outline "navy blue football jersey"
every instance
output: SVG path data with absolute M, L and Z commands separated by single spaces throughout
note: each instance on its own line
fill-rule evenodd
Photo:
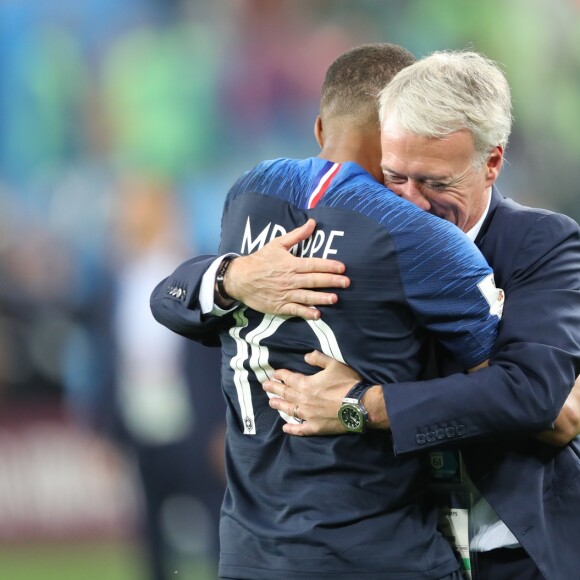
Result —
M 437 514 L 424 497 L 428 474 L 423 456 L 395 457 L 389 433 L 382 431 L 326 437 L 292 437 L 282 431 L 283 422 L 293 419 L 270 408 L 261 384 L 278 367 L 309 374 L 317 370 L 305 364 L 304 355 L 315 348 L 349 365 L 373 383 L 417 380 L 421 372 L 427 333 L 434 336 L 465 369 L 487 359 L 496 336 L 499 314 L 495 311 L 493 273 L 472 242 L 452 224 L 428 214 L 389 191 L 355 163 L 338 164 L 316 158 L 299 161 L 284 159 L 265 162 L 241 177 L 228 194 L 223 212 L 221 252 L 252 253 L 274 238 L 304 223 L 310 216 L 318 222 L 313 237 L 291 249 L 297 256 L 335 258 L 345 263 L 351 286 L 339 292 L 338 304 L 322 308 L 321 321 L 306 321 L 300 318 L 265 315 L 244 307 L 234 312 L 229 330 L 222 333 L 222 381 L 227 404 L 226 464 L 228 484 L 222 510 L 220 577 L 241 579 L 328 578 L 403 579 L 439 578 L 457 569 L 455 556 L 436 528 Z

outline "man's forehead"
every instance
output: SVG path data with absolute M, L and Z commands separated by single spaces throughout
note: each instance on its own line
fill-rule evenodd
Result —
M 398 175 L 402 175 L 419 179 L 436 179 L 440 180 L 452 176 L 455 164 L 452 161 L 452 157 L 443 155 L 439 152 L 435 155 L 431 154 L 427 154 L 424 150 L 413 147 L 404 146 L 399 148 L 382 147 L 381 166 L 383 172 Z
M 423 173 L 432 177 L 440 177 L 453 174 L 458 167 L 471 162 L 474 152 L 474 147 L 471 134 L 467 131 L 459 131 L 440 138 L 423 136 L 410 133 L 395 127 L 388 125 L 382 128 L 381 135 L 382 157 L 381 165 L 384 170 L 399 172 L 403 170 Z

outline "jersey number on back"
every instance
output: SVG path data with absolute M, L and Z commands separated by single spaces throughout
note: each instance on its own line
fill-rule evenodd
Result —
M 249 376 L 250 371 L 260 384 L 271 378 L 274 371 L 269 362 L 269 349 L 261 342 L 276 333 L 282 324 L 291 318 L 266 314 L 259 322 L 242 337 L 242 331 L 248 327 L 249 323 L 245 315 L 246 307 L 237 310 L 234 314 L 236 325 L 230 329 L 229 333 L 236 343 L 237 351 L 235 356 L 230 360 L 230 365 L 234 372 L 233 379 L 236 390 L 244 427 L 244 434 L 253 436 L 256 432 L 254 413 L 252 401 L 252 386 Z M 343 357 L 335 335 L 331 328 L 322 320 L 306 321 L 314 333 L 318 341 L 321 352 L 344 363 Z M 295 419 L 280 411 L 282 418 L 288 422 L 296 422 Z M 277 395 L 267 394 L 270 398 Z M 264 395 L 261 388 L 260 395 Z

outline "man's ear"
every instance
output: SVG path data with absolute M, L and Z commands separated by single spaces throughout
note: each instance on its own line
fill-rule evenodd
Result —
M 503 162 L 503 147 L 498 145 L 493 149 L 486 162 L 486 172 L 485 176 L 486 180 L 486 185 L 491 186 L 495 182 L 499 175 Z
M 321 149 L 323 148 L 324 139 L 323 138 L 323 134 L 322 121 L 320 115 L 316 118 L 314 126 L 314 134 L 315 138 Z

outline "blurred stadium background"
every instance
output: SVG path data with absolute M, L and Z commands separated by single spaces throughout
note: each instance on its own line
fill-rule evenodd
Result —
M 472 48 L 502 62 L 513 90 L 515 124 L 499 188 L 522 203 L 563 211 L 580 221 L 580 0 L 510 0 L 381 0 L 1 0 L 0 5 L 0 580 L 142 580 L 170 578 L 215 579 L 217 509 L 224 486 L 222 461 L 223 407 L 218 381 L 218 353 L 184 342 L 152 322 L 147 302 L 152 286 L 188 255 L 217 251 L 221 207 L 227 190 L 238 174 L 264 158 L 316 155 L 317 149 L 311 132 L 326 66 L 342 51 L 361 42 L 387 41 L 400 43 L 420 57 L 438 49 Z

